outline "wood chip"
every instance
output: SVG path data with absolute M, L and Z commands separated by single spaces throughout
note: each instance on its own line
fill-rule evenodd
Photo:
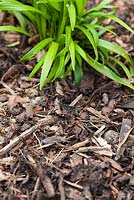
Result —
M 64 183 L 63 175 L 61 173 L 59 177 L 59 182 L 58 187 L 59 185 L 60 197 L 61 195 L 60 199 L 62 200 L 65 200 L 66 199 L 65 196 Z
M 122 153 L 122 150 L 121 149 L 123 145 L 126 141 L 127 140 L 129 135 L 133 129 L 134 128 L 130 128 L 126 133 L 125 137 L 124 138 L 118 145 L 118 147 L 116 155 L 116 159 L 117 161 L 120 157 Z
M 50 198 L 55 196 L 55 194 L 54 188 L 52 182 L 49 176 L 48 176 L 46 171 L 45 168 L 44 168 L 40 165 L 38 165 L 36 169 L 36 172 L 40 179 L 42 183 L 44 188 L 46 191 L 49 198 Z
M 101 155 L 104 155 L 112 157 L 114 155 L 112 151 L 109 149 L 105 147 L 98 147 L 94 146 L 90 146 L 88 147 L 82 147 L 77 150 L 76 153 L 80 153 L 79 152 L 81 153 L 90 151 Z
M 82 98 L 82 94 L 81 94 L 75 98 L 69 106 L 72 107 L 74 107 Z
M 91 107 L 87 107 L 86 110 L 97 117 L 103 121 L 105 121 L 107 123 L 118 125 L 117 124 L 116 122 L 112 122 L 108 117 L 101 114 L 101 111 L 98 111 Z
M 124 170 L 119 163 L 112 159 L 104 156 L 103 157 L 101 156 L 100 158 L 101 160 L 110 162 L 112 167 L 117 170 L 121 172 L 125 171 Z
M 20 135 L 15 138 L 8 144 L 0 150 L 0 155 L 6 154 L 8 152 L 19 143 L 19 142 L 24 140 L 28 136 L 36 130 L 37 130 L 39 126 L 37 125 L 34 126 L 29 129 L 25 131 Z

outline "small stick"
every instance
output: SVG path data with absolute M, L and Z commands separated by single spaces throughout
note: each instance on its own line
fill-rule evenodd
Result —
M 105 121 L 107 123 L 118 125 L 117 123 L 112 121 L 106 116 L 102 115 L 100 111 L 98 111 L 91 107 L 87 107 L 86 110 L 97 117 L 103 121 Z
M 72 107 L 74 107 L 78 102 L 79 101 L 82 99 L 82 94 L 81 94 L 75 98 L 70 104 L 69 106 Z
M 59 179 L 59 183 L 58 184 L 61 198 L 59 199 L 63 200 L 67 199 L 65 198 L 65 194 L 64 185 L 63 187 L 64 183 L 63 185 L 64 179 L 62 174 L 60 174 Z
M 6 87 L 7 92 L 8 90 L 10 94 L 16 96 L 17 95 L 7 84 L 2 81 L 0 81 L 0 83 L 5 89 Z
M 40 126 L 38 125 L 36 125 L 32 127 L 25 131 L 20 135 L 18 136 L 8 144 L 6 146 L 1 149 L 0 150 L 0 155 L 6 154 L 8 152 L 22 140 L 23 140 L 28 136 Z
M 35 184 L 34 189 L 32 193 L 32 200 L 33 200 L 39 189 L 40 179 L 39 177 L 38 177 Z
M 69 185 L 78 189 L 83 190 L 83 187 L 82 186 L 75 183 L 73 183 L 64 179 L 64 182 Z

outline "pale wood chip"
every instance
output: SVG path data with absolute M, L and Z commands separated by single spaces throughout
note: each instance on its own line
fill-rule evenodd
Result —
M 21 141 L 25 139 L 26 139 L 27 135 L 28 136 L 36 130 L 38 129 L 39 125 L 36 125 L 34 126 L 29 129 L 25 131 L 20 135 L 13 139 L 11 142 L 1 149 L 0 150 L 0 155 L 6 154 L 8 152 L 14 147 Z
M 75 98 L 70 104 L 69 106 L 72 107 L 76 105 L 82 98 L 82 94 L 81 94 Z
M 64 179 L 62 174 L 60 174 L 59 179 L 59 183 L 58 183 L 60 194 L 60 198 L 61 200 L 65 200 L 66 199 L 65 196 L 64 183 Z

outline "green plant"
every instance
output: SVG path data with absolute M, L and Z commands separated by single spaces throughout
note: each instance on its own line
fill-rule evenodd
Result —
M 83 61 L 87 63 L 86 67 L 91 67 L 113 80 L 119 83 L 134 89 L 134 86 L 128 81 L 134 74 L 134 70 L 132 60 L 123 48 L 116 44 L 103 39 L 102 35 L 108 31 L 114 34 L 112 25 L 104 25 L 104 21 L 109 18 L 124 27 L 131 32 L 134 32 L 128 25 L 114 15 L 115 11 L 114 6 L 110 5 L 111 0 L 104 0 L 94 8 L 85 9 L 88 0 L 31 0 L 28 4 L 20 2 L 16 0 L 0 0 L 0 10 L 4 10 L 9 12 L 15 16 L 19 20 L 20 27 L 2 26 L 0 27 L 0 31 L 7 31 L 5 30 L 17 31 L 29 35 L 27 28 L 31 25 L 35 27 L 40 37 L 40 42 L 36 45 L 26 54 L 20 59 L 23 61 L 32 58 L 39 52 L 45 48 L 45 52 L 30 74 L 29 78 L 33 77 L 38 70 L 42 68 L 40 80 L 40 88 L 42 89 L 48 82 L 53 81 L 58 78 L 63 78 L 73 72 L 74 76 L 74 80 L 76 84 L 79 84 L 82 77 L 84 68 Z M 118 55 L 128 62 L 129 68 L 117 57 L 114 55 Z M 121 77 L 119 68 L 124 72 L 126 79 Z M 119 66 L 115 67 L 114 63 Z

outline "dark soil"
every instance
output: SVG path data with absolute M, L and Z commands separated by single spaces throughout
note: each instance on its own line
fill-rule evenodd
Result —
M 20 63 L 19 59 L 30 47 L 24 43 L 18 34 L 4 33 L 1 34 L 0 53 L 0 155 L 0 199 L 3 200 L 60 200 L 134 200 L 134 92 L 126 87 L 119 85 L 108 79 L 94 72 L 90 74 L 85 73 L 83 79 L 79 88 L 73 85 L 71 77 L 65 80 L 57 81 L 52 84 L 48 84 L 41 92 L 39 89 L 39 75 L 27 82 L 27 77 L 35 63 L 35 59 L 25 63 Z M 134 2 L 126 0 L 123 1 L 117 0 L 113 2 L 117 8 L 117 15 L 134 28 Z M 134 54 L 134 35 L 118 26 L 118 35 L 111 39 L 109 35 L 104 36 L 111 40 L 116 41 L 128 51 L 133 58 Z M 14 47 L 7 48 L 8 43 L 14 44 Z

